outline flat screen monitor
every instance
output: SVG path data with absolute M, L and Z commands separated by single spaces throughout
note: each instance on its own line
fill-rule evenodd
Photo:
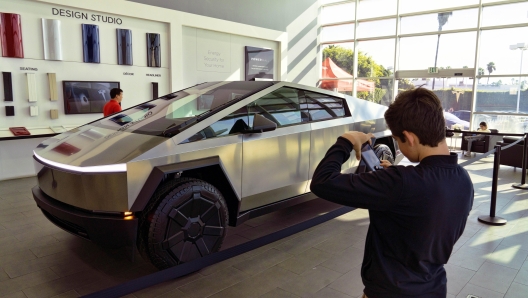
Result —
M 63 81 L 63 89 L 65 110 L 65 114 L 76 114 L 99 113 L 103 113 L 103 106 L 111 99 L 110 92 L 112 88 L 120 88 L 120 82 L 77 81 Z

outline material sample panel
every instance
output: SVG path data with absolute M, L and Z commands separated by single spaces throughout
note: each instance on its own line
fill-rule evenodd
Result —
M 6 115 L 7 116 L 14 116 L 15 114 L 14 110 L 14 106 L 7 106 L 5 107 Z
M 160 41 L 160 34 L 154 33 L 147 33 L 147 63 L 148 67 L 161 67 Z
M 38 116 L 38 110 L 39 112 L 38 106 L 30 106 L 30 116 L 34 117 L 37 116 Z
M 50 100 L 53 101 L 57 101 L 58 99 L 57 85 L 56 78 L 56 74 L 54 73 L 48 73 L 48 78 L 50 94 Z
M 28 101 L 31 102 L 36 102 L 37 100 L 37 94 L 36 75 L 33 73 L 27 73 L 27 81 L 28 97 Z
M 61 24 L 60 20 L 50 19 L 42 19 L 43 44 L 44 52 L 44 59 L 49 60 L 63 60 L 61 42 Z
M 24 58 L 22 35 L 21 20 L 21 16 L 17 14 L 9 13 L 0 13 L 0 37 L 3 57 Z
M 83 61 L 87 63 L 100 63 L 100 46 L 99 33 L 99 29 L 98 25 L 86 24 L 82 24 L 82 29 L 83 51 Z
M 117 49 L 118 65 L 133 65 L 132 44 L 132 31 L 128 29 L 116 29 L 117 41 Z
M 2 72 L 3 83 L 4 89 L 4 101 L 13 101 L 13 94 L 12 79 L 11 72 Z
M 53 119 L 58 119 L 58 109 L 51 109 L 50 112 L 50 118 Z

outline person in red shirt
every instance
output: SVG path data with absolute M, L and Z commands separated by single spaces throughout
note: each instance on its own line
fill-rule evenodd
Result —
M 118 88 L 113 88 L 110 92 L 111 100 L 107 102 L 103 108 L 104 117 L 108 116 L 115 113 L 119 112 L 122 110 L 120 104 L 123 98 L 123 90 L 122 90 Z

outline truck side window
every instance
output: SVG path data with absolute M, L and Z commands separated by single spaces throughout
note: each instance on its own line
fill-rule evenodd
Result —
M 220 120 L 207 127 L 201 131 L 190 137 L 186 140 L 181 143 L 185 143 L 198 141 L 211 138 L 226 136 L 241 133 L 243 130 L 248 128 L 248 115 L 247 108 L 243 107 Z
M 249 121 L 252 123 L 254 113 L 255 114 L 259 114 L 276 123 L 278 127 L 299 124 L 303 122 L 303 118 L 301 114 L 300 103 L 300 98 L 303 97 L 298 95 L 301 91 L 291 88 L 283 87 L 272 92 L 264 96 L 252 103 L 248 105 L 248 110 L 250 117 Z
M 327 120 L 328 119 L 344 117 L 345 115 L 344 100 L 340 98 L 318 93 L 313 92 L 305 91 L 306 104 L 302 108 L 307 111 L 310 116 L 311 121 Z

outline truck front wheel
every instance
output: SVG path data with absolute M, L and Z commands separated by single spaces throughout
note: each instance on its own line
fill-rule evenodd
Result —
M 228 222 L 228 209 L 222 194 L 212 185 L 204 181 L 196 179 L 189 179 L 176 184 L 160 201 L 157 207 L 147 219 L 150 223 L 143 225 L 142 229 L 147 229 L 143 245 L 150 260 L 158 269 L 163 269 L 196 259 L 215 252 L 219 250 L 226 235 Z

